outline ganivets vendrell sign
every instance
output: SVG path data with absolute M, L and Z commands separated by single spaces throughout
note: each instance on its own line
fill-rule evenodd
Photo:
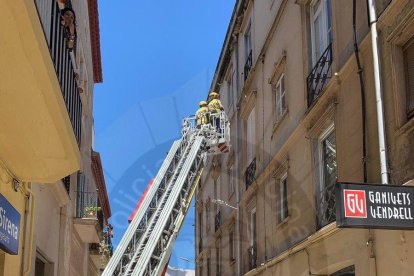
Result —
M 414 229 L 414 187 L 406 186 L 382 185 L 347 183 L 337 183 L 336 188 L 337 212 L 337 226 L 345 228 L 368 228 L 391 229 Z
M 6 252 L 13 255 L 17 255 L 19 246 L 20 224 L 20 215 L 17 211 L 8 201 L 4 196 L 0 194 L 0 248 Z

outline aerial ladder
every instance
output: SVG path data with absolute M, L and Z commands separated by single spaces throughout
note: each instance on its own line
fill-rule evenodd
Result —
M 209 123 L 197 127 L 195 116 L 184 118 L 181 131 L 182 137 L 174 142 L 135 216 L 129 225 L 117 248 L 108 263 L 102 275 L 107 276 L 160 276 L 168 264 L 174 243 L 190 206 L 191 201 L 201 177 L 208 156 L 220 154 L 228 151 L 230 144 L 230 129 L 229 122 L 224 111 L 209 115 Z

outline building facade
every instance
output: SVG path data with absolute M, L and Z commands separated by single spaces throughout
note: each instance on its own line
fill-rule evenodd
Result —
M 5 231 L 0 234 L 8 239 L 0 245 L 0 275 L 98 275 L 110 255 L 111 248 L 110 239 L 112 234 L 107 227 L 111 213 L 99 153 L 93 151 L 93 85 L 102 81 L 98 11 L 97 0 L 23 0 L 0 2 L 1 18 L 1 53 L 0 100 L 1 104 L 0 159 L 2 208 L 9 208 L 7 219 L 16 225 L 17 241 L 10 239 Z M 17 244 L 17 251 L 12 241 Z
M 394 231 L 366 229 L 340 229 L 336 227 L 336 201 L 334 192 L 335 182 L 381 183 L 381 176 L 372 43 L 367 1 L 343 1 L 321 0 L 280 0 L 258 1 L 238 0 L 235 6 L 211 88 L 219 93 L 230 121 L 232 150 L 226 156 L 218 156 L 209 161 L 196 196 L 196 243 L 197 275 L 412 275 L 414 270 L 409 264 L 414 257 L 413 233 L 409 231 Z M 376 3 L 378 22 L 382 93 L 384 106 L 386 143 L 390 183 L 396 185 L 411 184 L 414 178 L 413 137 L 413 67 L 414 5 L 413 1 L 383 0 Z

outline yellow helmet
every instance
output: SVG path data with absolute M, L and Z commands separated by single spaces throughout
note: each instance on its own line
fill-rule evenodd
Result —
M 208 95 L 213 98 L 217 98 L 219 95 L 219 94 L 215 92 L 212 92 Z
M 205 101 L 200 101 L 199 104 L 200 107 L 207 106 L 207 102 Z

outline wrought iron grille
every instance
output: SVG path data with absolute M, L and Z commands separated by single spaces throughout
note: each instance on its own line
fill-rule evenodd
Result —
M 76 50 L 70 51 L 67 46 L 64 32 L 64 28 L 61 23 L 61 16 L 57 1 L 53 0 L 35 0 L 36 6 L 43 29 L 57 77 L 66 106 L 75 136 L 79 146 L 81 141 L 81 130 L 82 104 L 79 90 L 76 79 L 77 76 L 75 70 L 73 62 L 74 62 Z M 66 1 L 68 6 L 70 6 L 70 1 Z
M 69 196 L 70 194 L 70 175 L 65 177 L 62 180 L 62 182 Z
M 332 51 L 332 42 L 322 54 L 310 73 L 307 78 L 308 102 L 308 107 L 312 105 L 312 104 L 322 93 L 328 80 L 332 77 L 331 65 L 333 60 Z
M 215 231 L 217 232 L 221 225 L 221 213 L 219 210 L 218 212 L 215 216 Z
M 249 54 L 246 61 L 244 68 L 244 80 L 246 80 L 252 67 L 252 50 L 250 50 Z
M 245 172 L 245 173 L 246 191 L 252 183 L 253 183 L 255 179 L 256 167 L 256 158 L 254 158 L 247 168 Z
M 79 218 L 93 218 L 97 219 L 98 211 L 100 210 L 97 204 L 97 193 L 93 192 L 77 191 L 76 194 L 77 194 L 76 201 L 76 217 Z
M 322 190 L 318 199 L 319 205 L 317 216 L 318 221 L 317 222 L 318 229 L 319 229 L 336 220 L 336 208 L 335 187 L 335 183 L 334 183 L 327 186 Z
M 249 266 L 249 270 L 251 270 L 257 267 L 256 263 L 257 259 L 257 251 L 256 246 L 252 246 L 248 248 L 248 254 Z

